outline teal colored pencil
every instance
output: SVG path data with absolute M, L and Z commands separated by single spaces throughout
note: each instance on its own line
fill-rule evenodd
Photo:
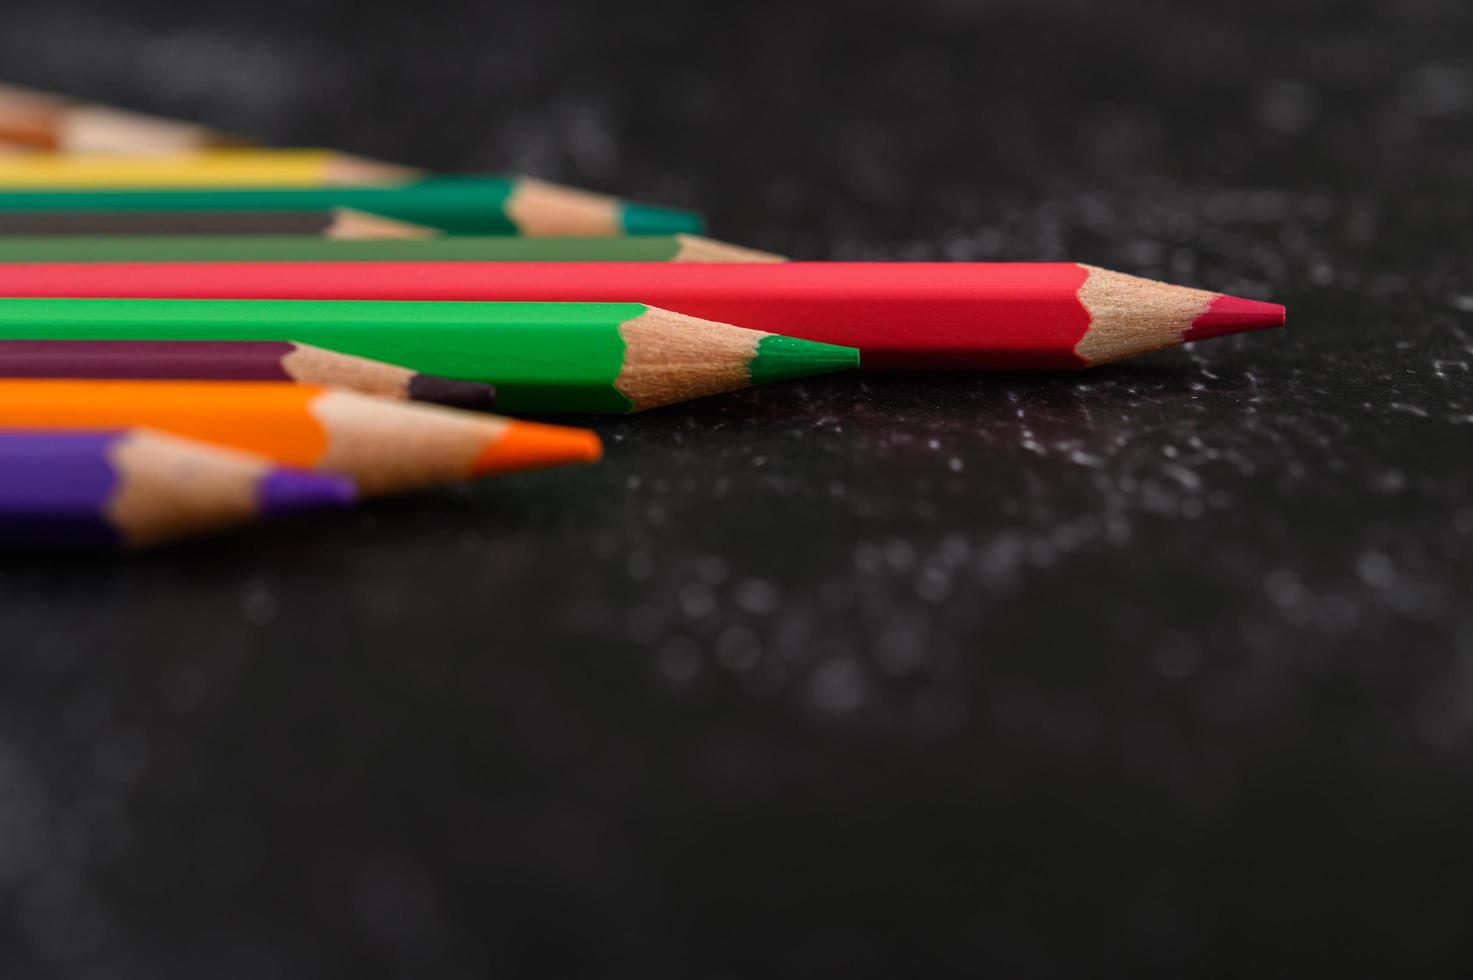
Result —
M 364 186 L 68 190 L 46 191 L 12 191 L 0 193 L 0 212 L 62 211 L 67 212 L 271 211 L 286 212 L 347 208 L 435 228 L 452 234 L 519 235 L 538 237 L 600 237 L 622 235 L 701 234 L 704 222 L 694 213 L 629 202 L 521 177 L 470 175 L 439 175 L 401 183 Z

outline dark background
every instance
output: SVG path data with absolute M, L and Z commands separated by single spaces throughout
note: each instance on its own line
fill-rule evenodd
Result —
M 6 977 L 622 975 L 655 971 L 695 977 L 1142 974 L 1467 973 L 1473 858 L 1473 280 L 1468 248 L 1473 145 L 1473 14 L 1465 0 L 1185 3 L 988 2 L 657 4 L 267 2 L 248 5 L 8 0 L 0 16 L 0 73 L 13 80 L 207 122 L 273 142 L 328 145 L 434 167 L 518 170 L 708 212 L 715 236 L 808 258 L 1068 259 L 1289 304 L 1290 330 L 1199 345 L 1078 376 L 850 376 L 770 388 L 598 425 L 610 450 L 603 466 L 485 481 L 131 559 L 7 560 L 0 578 L 0 970 Z

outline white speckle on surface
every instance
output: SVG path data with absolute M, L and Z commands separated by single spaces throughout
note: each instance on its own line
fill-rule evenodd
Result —
M 1269 573 L 1264 579 L 1265 590 L 1271 600 L 1277 605 L 1284 608 L 1292 607 L 1303 601 L 1307 593 L 1298 575 L 1292 569 L 1280 568 Z
M 698 560 L 696 567 L 696 575 L 702 582 L 712 586 L 718 586 L 725 582 L 728 576 L 728 567 L 724 559 L 716 555 L 707 555 Z
M 1170 638 L 1156 653 L 1156 665 L 1159 672 L 1165 677 L 1175 680 L 1186 679 L 1197 671 L 1201 657 L 1200 651 L 1190 637 L 1178 634 Z
M 104 732 L 94 743 L 92 756 L 93 766 L 100 776 L 113 782 L 126 783 L 136 780 L 148 765 L 149 757 L 148 738 L 134 728 L 118 727 Z
M 1191 491 L 1201 490 L 1201 480 L 1197 473 L 1187 467 L 1178 465 L 1164 466 L 1164 472 L 1177 482 L 1185 489 Z
M 927 654 L 925 639 L 925 620 L 907 616 L 890 624 L 877 638 L 873 653 L 875 664 L 883 672 L 894 677 L 905 677 L 917 670 L 924 664 Z
M 1259 118 L 1265 126 L 1286 134 L 1299 133 L 1307 127 L 1316 114 L 1318 101 L 1315 91 L 1299 80 L 1281 79 L 1270 84 L 1262 94 L 1259 106 Z
M 884 558 L 889 567 L 897 571 L 904 571 L 913 566 L 916 558 L 915 548 L 911 543 L 903 539 L 896 538 L 889 541 L 884 547 Z
M 237 890 L 256 878 L 265 863 L 266 843 L 263 834 L 254 823 L 236 814 L 225 813 L 214 815 L 206 819 L 194 838 L 194 859 L 199 875 L 212 887 L 227 891 Z
M 642 549 L 633 549 L 626 557 L 625 564 L 626 570 L 631 578 L 638 580 L 648 579 L 654 572 L 654 558 L 649 552 Z
M 661 644 L 656 654 L 655 666 L 661 678 L 676 687 L 682 687 L 689 684 L 700 675 L 702 667 L 702 650 L 700 644 L 691 637 L 680 635 L 670 638 Z
M 352 907 L 360 931 L 371 939 L 393 945 L 433 935 L 440 927 L 438 886 L 428 870 L 416 860 L 401 854 L 381 854 L 367 860 L 358 870 L 352 894 Z
M 187 664 L 174 664 L 161 673 L 159 681 L 159 691 L 164 703 L 177 712 L 185 712 L 197 706 L 203 699 L 208 690 L 208 681 L 203 672 L 194 666 Z
M 667 618 L 663 609 L 653 604 L 640 604 L 631 609 L 626 617 L 626 632 L 631 640 L 642 645 L 653 643 L 663 635 L 667 625 Z
M 1473 727 L 1473 700 L 1466 689 L 1439 687 L 1427 691 L 1417 703 L 1414 710 L 1414 720 L 1417 731 L 1428 744 L 1443 750 L 1452 750 L 1466 745 Z
M 243 615 L 247 622 L 254 626 L 265 626 L 275 619 L 278 613 L 278 603 L 274 594 L 265 582 L 253 581 L 246 584 L 241 591 L 241 607 Z
M 697 619 L 710 615 L 715 611 L 716 605 L 715 596 L 711 588 L 702 583 L 695 582 L 684 585 L 680 590 L 679 600 L 682 611 L 688 619 Z
M 1378 551 L 1366 551 L 1359 556 L 1356 563 L 1357 574 L 1364 583 L 1376 589 L 1386 589 L 1395 582 L 1395 568 L 1388 556 Z
M 778 592 L 771 582 L 758 578 L 746 578 L 737 583 L 733 591 L 733 601 L 737 608 L 754 615 L 769 615 L 777 609 L 779 600 Z
M 761 642 L 753 631 L 744 627 L 734 626 L 723 630 L 718 636 L 716 642 L 716 655 L 719 662 L 728 669 L 737 672 L 747 671 L 756 664 L 762 652 Z
M 111 930 L 101 905 L 86 885 L 71 869 L 53 867 L 28 883 L 21 895 L 16 918 L 34 950 L 46 960 L 55 961 L 75 960 L 91 951 Z
M 1099 456 L 1090 454 L 1080 450 L 1074 450 L 1069 453 L 1069 460 L 1078 465 L 1093 468 L 1101 468 L 1105 463 L 1104 458 Z
M 830 660 L 820 665 L 810 678 L 809 691 L 812 704 L 822 713 L 834 715 L 849 714 L 863 705 L 866 698 L 866 684 L 863 672 L 852 659 L 844 657 Z
M 988 696 L 989 706 L 993 717 L 1000 726 L 1010 729 L 1024 729 L 1036 721 L 1040 712 L 1040 698 L 1038 690 L 1032 680 L 1022 676 L 1010 675 L 1000 678 L 992 684 Z
M 946 599 L 951 590 L 951 575 L 946 569 L 932 565 L 922 569 L 915 582 L 915 594 L 924 601 L 931 603 L 939 603 Z
M 884 555 L 882 549 L 873 543 L 865 542 L 855 547 L 853 555 L 853 563 L 856 569 L 865 574 L 876 574 L 881 568 L 884 561 Z

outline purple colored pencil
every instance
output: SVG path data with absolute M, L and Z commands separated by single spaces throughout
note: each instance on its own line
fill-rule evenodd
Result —
M 102 431 L 0 431 L 0 547 L 143 547 L 285 513 L 352 504 L 357 498 L 356 486 L 346 477 L 280 467 L 254 456 L 145 429 Z
M 414 400 L 473 410 L 489 410 L 495 407 L 495 389 L 487 385 L 424 374 L 391 364 L 290 341 L 201 341 L 17 340 L 0 342 L 0 378 L 22 378 L 286 381 L 340 387 L 400 400 Z

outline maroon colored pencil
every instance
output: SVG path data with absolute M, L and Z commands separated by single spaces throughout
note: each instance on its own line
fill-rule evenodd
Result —
M 0 212 L 0 236 L 127 236 L 131 235 L 238 236 L 308 235 L 341 240 L 422 239 L 440 236 L 438 229 L 342 208 L 319 211 L 262 211 L 240 212 L 200 211 L 114 212 L 100 211 L 24 211 Z
M 395 365 L 289 341 L 118 341 L 89 340 L 47 341 L 0 341 L 0 378 L 23 378 L 293 381 L 308 384 L 334 386 L 402 400 L 415 400 L 463 408 L 489 410 L 495 406 L 495 389 L 486 385 L 423 374 Z

